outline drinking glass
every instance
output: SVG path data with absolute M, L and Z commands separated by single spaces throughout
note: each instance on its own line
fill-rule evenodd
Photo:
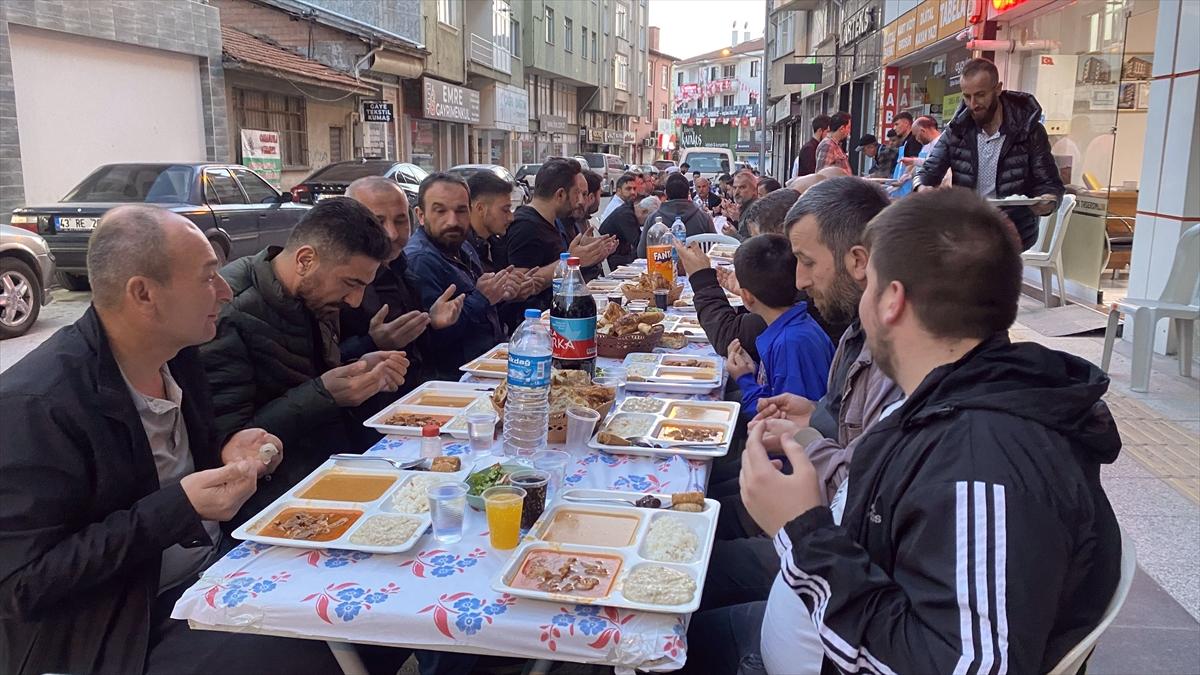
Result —
M 523 489 L 525 494 L 520 522 L 522 530 L 529 530 L 545 510 L 548 485 L 550 474 L 541 470 L 531 469 L 513 472 L 509 477 L 509 481 L 513 486 Z
M 468 486 L 462 483 L 443 483 L 430 486 L 427 490 L 434 536 L 437 541 L 445 544 L 456 543 L 462 539 L 464 519 Z
M 483 491 L 482 496 L 484 500 L 491 547 L 500 550 L 509 550 L 515 548 L 519 543 L 523 504 L 526 494 L 525 490 L 518 487 L 508 486 L 493 486 Z
M 572 407 L 567 409 L 567 429 L 566 448 L 571 449 L 580 449 L 585 447 L 592 434 L 596 424 L 600 421 L 600 413 L 589 408 L 579 407 Z
M 626 370 L 619 368 L 614 368 L 610 369 L 606 368 L 604 372 L 604 376 L 594 379 L 592 384 L 613 389 L 615 393 L 615 403 L 618 403 L 624 399 L 626 382 Z
M 655 306 L 659 309 L 665 312 L 668 308 L 669 302 L 669 289 L 655 289 L 653 292 Z
M 562 489 L 567 465 L 572 457 L 566 452 L 554 450 L 537 452 L 532 458 L 534 468 L 548 473 L 550 477 L 549 486 L 549 495 L 552 499 L 557 498 L 558 494 Z
M 495 439 L 495 429 L 498 417 L 493 411 L 468 414 L 467 419 L 471 453 L 476 456 L 491 453 Z

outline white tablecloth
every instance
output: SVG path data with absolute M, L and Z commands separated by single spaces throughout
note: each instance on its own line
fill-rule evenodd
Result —
M 427 533 L 409 553 L 388 555 L 334 550 L 308 550 L 243 542 L 201 575 L 201 579 L 184 593 L 171 616 L 190 621 L 195 628 L 211 628 L 335 641 L 356 642 L 534 658 L 606 664 L 624 669 L 675 670 L 685 661 L 686 615 L 652 613 L 531 600 L 493 591 L 490 583 L 512 552 L 490 549 L 484 514 L 468 509 L 462 542 L 443 546 Z M 690 477 L 707 484 L 708 462 L 604 454 L 590 449 L 554 447 L 574 455 L 564 477 L 568 487 L 616 489 L 640 492 L 686 491 Z M 388 437 L 368 451 L 403 457 L 418 456 L 418 438 Z M 448 442 L 445 452 L 450 455 L 470 452 L 466 442 Z M 691 344 L 686 352 L 713 354 L 708 344 Z M 599 365 L 617 365 L 617 360 L 600 359 Z M 690 398 L 682 395 L 648 394 L 668 398 Z

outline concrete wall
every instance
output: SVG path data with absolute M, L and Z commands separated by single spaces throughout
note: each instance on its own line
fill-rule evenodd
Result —
M 430 53 L 426 58 L 426 73 L 443 80 L 460 84 L 465 81 L 464 32 L 460 25 L 457 30 L 440 23 L 437 18 L 437 0 L 422 0 L 421 6 L 423 26 L 423 40 Z
M 304 0 L 310 4 L 341 14 L 400 36 L 419 44 L 422 40 L 422 0 Z

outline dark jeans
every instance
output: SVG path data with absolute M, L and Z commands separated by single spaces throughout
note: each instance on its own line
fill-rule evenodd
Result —
M 337 675 L 343 672 L 324 641 L 191 629 L 186 621 L 170 619 L 172 608 L 188 585 L 183 584 L 158 596 L 155 604 L 149 652 L 146 669 L 147 675 L 210 675 L 217 672 L 226 675 L 260 675 L 264 673 L 286 673 L 290 675 Z M 414 650 L 364 645 L 355 645 L 356 649 L 371 675 L 395 675 Z M 469 673 L 478 657 L 474 655 L 431 651 L 416 651 L 422 675 Z
M 714 542 L 700 607 L 702 611 L 750 602 L 765 601 L 780 567 L 780 559 L 775 550 L 773 540 L 764 535 L 730 540 L 718 540 Z
M 767 602 L 762 601 L 720 608 L 695 614 L 690 624 L 687 637 L 688 647 L 687 659 L 682 670 L 676 671 L 684 675 L 766 675 L 760 649 L 760 635 Z

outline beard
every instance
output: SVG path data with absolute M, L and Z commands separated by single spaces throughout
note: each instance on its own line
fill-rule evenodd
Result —
M 889 332 L 882 328 L 877 329 L 866 333 L 866 343 L 874 364 L 890 379 L 895 382 L 896 376 L 894 343 Z
M 992 121 L 1000 104 L 998 95 L 992 101 L 988 108 L 978 114 L 973 108 L 971 113 L 974 120 L 978 126 L 985 126 Z
M 331 303 L 319 301 L 316 297 L 320 284 L 319 280 L 312 276 L 301 277 L 297 290 L 296 295 L 311 312 L 318 317 L 326 316 L 340 311 L 342 304 L 339 300 Z
M 834 323 L 847 323 L 856 317 L 859 302 L 862 292 L 858 285 L 850 274 L 843 268 L 839 268 L 831 286 L 827 291 L 820 291 L 814 287 L 809 288 L 808 292 L 819 313 L 828 321 Z

